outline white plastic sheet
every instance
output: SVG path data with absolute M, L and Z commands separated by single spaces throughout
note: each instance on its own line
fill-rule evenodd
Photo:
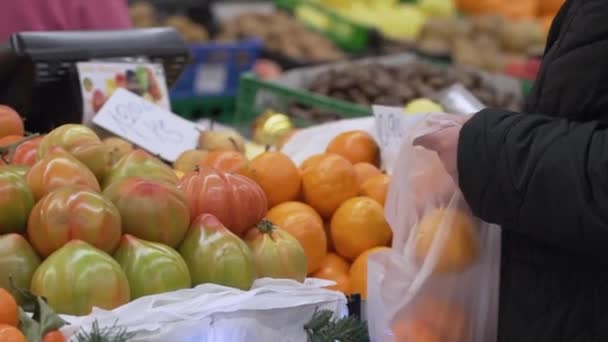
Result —
M 61 331 L 74 341 L 74 335 L 81 329 L 89 332 L 95 319 L 103 329 L 116 323 L 137 334 L 132 342 L 159 342 L 163 341 L 182 342 L 218 342 L 241 341 L 253 342 L 272 341 L 306 341 L 306 336 L 303 326 L 309 321 L 316 310 L 331 310 L 339 318 L 347 315 L 346 299 L 342 293 L 322 288 L 333 283 L 324 280 L 308 279 L 303 283 L 289 280 L 267 279 L 258 279 L 250 291 L 246 291 L 210 284 L 201 285 L 195 288 L 182 290 L 169 293 L 144 297 L 111 311 L 96 309 L 89 315 L 84 317 L 63 316 L 70 324 Z

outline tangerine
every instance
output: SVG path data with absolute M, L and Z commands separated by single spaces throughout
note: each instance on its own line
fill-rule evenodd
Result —
M 5 288 L 0 288 L 0 324 L 8 325 L 16 327 L 19 323 L 19 310 L 18 305 L 14 297 Z M 3 341 L 0 337 L 0 341 Z
M 235 150 L 218 150 L 216 151 L 210 152 L 200 160 L 199 167 L 208 166 L 220 171 L 238 174 L 251 178 L 251 174 L 249 161 L 245 155 Z
M 280 152 L 266 152 L 254 158 L 251 162 L 251 170 L 252 178 L 264 191 L 268 200 L 268 206 L 272 207 L 285 202 L 296 200 L 300 193 L 301 185 L 301 178 L 300 171 L 290 158 L 286 155 Z
M 54 330 L 56 331 L 51 331 L 45 334 L 42 342 L 66 342 L 66 337 L 58 330 Z
M 367 274 L 368 258 L 371 254 L 382 251 L 387 251 L 391 249 L 387 247 L 377 247 L 368 250 L 363 253 L 355 260 L 351 266 L 349 273 L 350 279 L 350 284 L 352 293 L 356 293 L 360 294 L 363 300 L 367 299 Z
M 4 324 L 0 324 L 0 341 L 5 342 L 27 342 L 26 338 L 25 337 L 21 331 L 15 327 L 11 325 Z
M 19 114 L 13 109 L 5 105 L 0 105 L 0 138 L 2 138 L 11 135 L 15 135 L 22 136 L 25 134 L 23 121 Z
M 363 163 L 358 163 L 354 164 L 354 166 L 357 176 L 359 186 L 363 185 L 366 181 L 376 176 L 382 175 L 382 172 L 375 166 L 371 164 L 366 162 L 361 162 Z
M 307 274 L 311 274 L 321 266 L 322 261 L 327 253 L 327 238 L 325 233 L 322 219 L 319 215 L 312 207 L 300 202 L 287 202 L 277 205 L 269 211 L 266 218 L 289 233 L 298 240 L 304 249 L 307 257 Z
M 304 169 L 302 177 L 302 188 L 305 201 L 313 207 L 323 218 L 330 218 L 339 206 L 345 201 L 358 195 L 359 189 L 357 183 L 357 176 L 353 165 L 346 159 L 338 155 L 328 155 L 312 165 Z
M 383 174 L 375 176 L 363 183 L 361 187 L 361 195 L 372 198 L 383 206 L 385 205 L 389 185 L 391 180 L 390 176 Z
M 331 234 L 333 243 L 338 254 L 349 260 L 354 260 L 362 253 L 372 248 L 382 246 L 387 246 L 391 240 L 392 232 L 384 216 L 384 211 L 381 205 L 376 201 L 367 197 L 356 197 L 348 200 L 341 205 L 332 217 L 331 224 Z
M 379 165 L 380 155 L 379 147 L 371 135 L 365 131 L 359 130 L 354 130 L 341 133 L 332 140 L 327 147 L 326 152 L 338 154 L 344 157 L 354 164 L 362 162 L 366 162 L 375 165 Z
M 474 228 L 474 222 L 470 216 L 460 211 L 453 209 L 436 209 L 423 216 L 417 227 L 417 232 L 415 238 L 415 251 L 416 259 L 422 263 L 429 253 L 434 243 L 443 243 L 438 250 L 439 255 L 436 262 L 435 271 L 440 273 L 461 272 L 473 263 L 477 255 L 478 248 Z M 447 229 L 447 235 L 442 242 L 435 238 L 444 234 L 439 233 L 444 229 Z
M 300 169 L 303 171 L 307 169 L 307 168 L 316 164 L 328 156 L 330 155 L 326 153 L 322 153 L 320 154 L 316 154 L 311 156 L 304 160 L 300 166 Z
M 348 273 L 329 273 L 322 271 L 318 271 L 313 273 L 312 277 L 322 279 L 333 281 L 337 284 L 333 285 L 327 286 L 325 288 L 332 290 L 341 292 L 345 294 L 350 294 L 351 292 L 350 279 Z

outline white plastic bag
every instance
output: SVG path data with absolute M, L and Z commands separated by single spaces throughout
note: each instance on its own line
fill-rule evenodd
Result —
M 368 293 L 367 314 L 372 342 L 394 341 L 399 342 L 437 341 L 444 342 L 496 342 L 497 335 L 501 231 L 499 227 L 482 222 L 472 216 L 460 191 L 444 168 L 436 153 L 414 145 L 413 141 L 418 137 L 458 123 L 446 115 L 431 114 L 412 127 L 408 128 L 394 171 L 385 208 L 386 217 L 393 231 L 393 251 L 375 253 L 370 257 L 368 267 Z
M 96 309 L 88 316 L 80 317 L 63 316 L 70 323 L 61 330 L 72 341 L 76 340 L 74 335 L 80 330 L 91 331 L 92 324 L 96 320 L 102 329 L 117 324 L 136 334 L 131 342 L 202 342 L 219 342 L 242 341 L 254 342 L 277 341 L 306 342 L 306 334 L 303 327 L 312 317 L 316 310 L 329 310 L 335 313 L 335 317 L 343 317 L 347 315 L 346 299 L 343 294 L 322 288 L 333 283 L 317 279 L 308 279 L 303 283 L 290 280 L 265 278 L 256 280 L 251 290 L 247 291 L 211 284 L 204 284 L 194 288 L 140 298 L 130 303 L 111 311 Z

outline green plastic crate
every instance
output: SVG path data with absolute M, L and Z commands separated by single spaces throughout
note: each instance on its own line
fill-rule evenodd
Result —
M 275 0 L 275 7 L 293 12 L 296 17 L 312 28 L 322 33 L 337 45 L 344 50 L 351 53 L 359 53 L 365 51 L 372 45 L 376 44 L 380 39 L 379 33 L 374 29 L 368 26 L 357 23 L 340 15 L 328 8 L 317 3 L 306 0 Z M 308 20 L 311 16 L 317 19 L 313 21 Z M 307 17 L 303 17 L 306 13 Z
M 221 123 L 231 125 L 234 121 L 234 114 L 236 106 L 236 100 L 234 96 L 218 96 L 214 97 L 195 97 L 172 101 L 171 104 L 173 112 L 188 120 L 195 121 L 204 118 L 208 118 Z
M 267 109 L 271 109 L 278 112 L 289 114 L 289 106 L 294 103 L 318 109 L 326 110 L 336 114 L 343 118 L 350 118 L 368 116 L 372 114 L 371 108 L 348 102 L 313 93 L 306 90 L 294 89 L 278 84 L 258 79 L 255 75 L 248 73 L 241 76 L 234 119 L 232 125 L 248 136 L 251 126 L 255 119 Z M 318 123 L 309 120 L 294 118 L 294 123 L 296 127 L 302 128 L 311 126 Z M 262 104 L 258 103 L 262 96 Z

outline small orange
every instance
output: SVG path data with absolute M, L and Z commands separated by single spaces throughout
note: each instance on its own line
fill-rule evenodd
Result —
M 173 164 L 174 169 L 185 173 L 188 172 L 192 172 L 196 170 L 196 168 L 203 159 L 208 153 L 207 151 L 192 149 L 194 150 L 187 150 L 181 153 L 178 157 Z
M 268 219 L 282 229 L 288 232 L 298 240 L 304 249 L 307 257 L 307 274 L 311 274 L 319 268 L 323 259 L 327 253 L 327 239 L 322 220 L 318 213 L 311 207 L 301 202 L 285 202 L 271 209 L 267 214 Z
M 11 135 L 17 135 L 22 136 L 25 134 L 23 121 L 19 114 L 13 109 L 5 105 L 0 105 L 0 138 Z
M 326 152 L 338 154 L 346 158 L 354 164 L 362 162 L 366 162 L 375 165 L 379 165 L 380 155 L 380 151 L 377 144 L 371 135 L 364 131 L 360 130 L 355 130 L 342 133 L 338 135 L 331 141 L 327 147 Z
M 320 268 L 314 273 L 316 274 L 320 273 L 324 274 L 339 273 L 343 273 L 347 274 L 350 269 L 350 265 L 348 261 L 338 255 L 334 253 L 328 253 L 323 259 Z
M 220 171 L 228 172 L 242 175 L 247 177 L 251 177 L 251 174 L 249 161 L 245 155 L 237 151 L 231 150 L 218 150 L 216 151 L 210 152 L 199 161 L 199 166 L 208 166 Z
M 363 163 L 358 163 L 354 164 L 354 166 L 357 176 L 359 187 L 363 184 L 368 180 L 375 176 L 382 175 L 382 172 L 375 166 L 371 164 L 366 162 L 361 162 Z
M 268 200 L 268 206 L 272 207 L 284 202 L 296 200 L 300 193 L 301 185 L 301 178 L 300 171 L 290 158 L 286 155 L 280 152 L 265 152 L 254 158 L 251 162 L 251 170 L 252 178 L 264 191 Z
M 392 330 L 395 337 L 394 340 L 401 342 L 411 341 L 420 342 L 440 342 L 444 341 L 431 325 L 421 320 L 408 320 L 406 321 L 397 323 L 393 325 Z
M 439 255 L 435 267 L 435 271 L 439 273 L 461 272 L 474 262 L 478 253 L 478 247 L 475 232 L 475 227 L 472 218 L 468 215 L 455 209 L 437 209 L 426 213 L 417 226 L 417 232 L 415 238 L 415 252 L 416 258 L 419 262 L 423 262 L 432 248 L 434 243 L 437 243 L 435 237 L 441 234 L 441 230 L 447 229 L 447 236 L 438 250 Z
M 331 235 L 337 253 L 348 260 L 354 260 L 362 253 L 371 248 L 388 245 L 392 236 L 392 231 L 384 216 L 384 211 L 381 205 L 376 201 L 367 197 L 355 197 L 344 202 L 335 213 L 331 221 Z
M 391 178 L 387 175 L 382 174 L 373 177 L 362 184 L 361 189 L 361 195 L 369 197 L 374 199 L 384 206 L 386 199 Z
M 380 251 L 391 250 L 387 247 L 377 247 L 368 250 L 361 254 L 352 264 L 349 272 L 351 289 L 352 293 L 356 293 L 360 294 L 362 299 L 367 299 L 367 265 L 368 257 L 372 254 Z
M 327 280 L 333 281 L 337 284 L 330 286 L 325 287 L 331 290 L 339 291 L 347 295 L 351 293 L 350 284 L 350 279 L 348 273 L 329 273 L 321 271 L 316 271 L 318 272 L 313 273 L 312 277 Z
M 58 330 L 54 330 L 56 331 L 52 331 L 45 334 L 42 342 L 66 342 L 66 337 Z
M 24 139 L 24 136 L 20 135 L 10 135 L 0 138 L 0 146 L 4 146 L 9 145 Z
M 330 155 L 326 153 L 322 153 L 320 154 L 316 154 L 311 156 L 305 160 L 303 162 L 300 166 L 300 169 L 303 171 L 307 169 L 307 168 L 316 164 Z
M 0 324 L 10 325 L 16 327 L 19 323 L 19 311 L 17 303 L 15 299 L 8 291 L 3 288 L 0 288 Z M 0 341 L 4 341 L 1 338 Z
M 0 341 L 5 342 L 27 342 L 26 338 L 25 337 L 21 331 L 15 327 L 11 325 L 4 324 L 0 324 Z
M 338 207 L 345 201 L 356 196 L 359 192 L 356 173 L 352 164 L 346 159 L 338 155 L 328 155 L 313 165 L 305 169 L 302 176 L 302 187 L 305 201 L 313 207 L 323 218 L 330 218 Z

